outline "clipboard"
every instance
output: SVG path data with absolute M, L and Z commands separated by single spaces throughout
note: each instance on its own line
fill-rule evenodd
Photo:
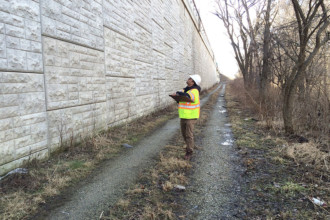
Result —
M 174 95 L 176 96 L 170 95 L 168 96 L 172 97 L 175 101 L 180 102 L 193 102 L 193 100 L 192 100 L 186 96 L 180 96 Z

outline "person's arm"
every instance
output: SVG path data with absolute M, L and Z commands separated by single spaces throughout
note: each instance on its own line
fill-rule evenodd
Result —
M 176 95 L 181 96 L 185 96 L 191 99 L 191 97 L 189 93 L 180 92 L 176 92 Z

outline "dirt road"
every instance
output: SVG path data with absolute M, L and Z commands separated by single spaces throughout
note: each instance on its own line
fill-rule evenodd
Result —
M 201 146 L 194 157 L 192 173 L 190 175 L 189 185 L 187 188 L 187 195 L 183 203 L 186 204 L 187 213 L 183 213 L 187 219 L 236 219 L 241 218 L 240 208 L 239 204 L 241 200 L 240 195 L 241 175 L 243 170 L 240 164 L 239 157 L 233 147 L 233 139 L 230 125 L 228 121 L 224 98 L 225 86 L 223 86 L 217 101 L 206 126 L 203 131 L 203 138 L 197 145 Z
M 52 208 L 50 212 L 39 215 L 37 218 L 42 219 L 98 219 L 102 212 L 108 210 L 108 208 L 114 204 L 134 182 L 138 178 L 138 174 L 147 167 L 151 167 L 154 163 L 153 157 L 156 157 L 163 148 L 172 138 L 175 134 L 179 132 L 179 119 L 176 118 L 168 121 L 164 126 L 156 130 L 154 133 L 140 141 L 137 145 L 132 148 L 128 149 L 126 153 L 115 160 L 107 162 L 89 179 L 78 184 L 71 193 L 63 197 L 63 204 L 59 204 L 57 208 Z M 200 100 L 202 105 L 204 104 L 212 93 Z M 219 86 L 214 92 L 222 86 Z

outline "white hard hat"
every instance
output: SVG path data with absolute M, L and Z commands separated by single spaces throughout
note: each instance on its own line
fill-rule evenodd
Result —
M 192 78 L 194 82 L 198 85 L 200 85 L 201 81 L 201 79 L 200 75 L 196 74 L 195 75 L 191 75 L 188 77 Z

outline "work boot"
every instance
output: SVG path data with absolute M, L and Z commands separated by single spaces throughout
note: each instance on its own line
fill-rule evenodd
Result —
M 184 157 L 185 160 L 190 160 L 192 156 L 192 152 L 186 152 L 185 156 Z

